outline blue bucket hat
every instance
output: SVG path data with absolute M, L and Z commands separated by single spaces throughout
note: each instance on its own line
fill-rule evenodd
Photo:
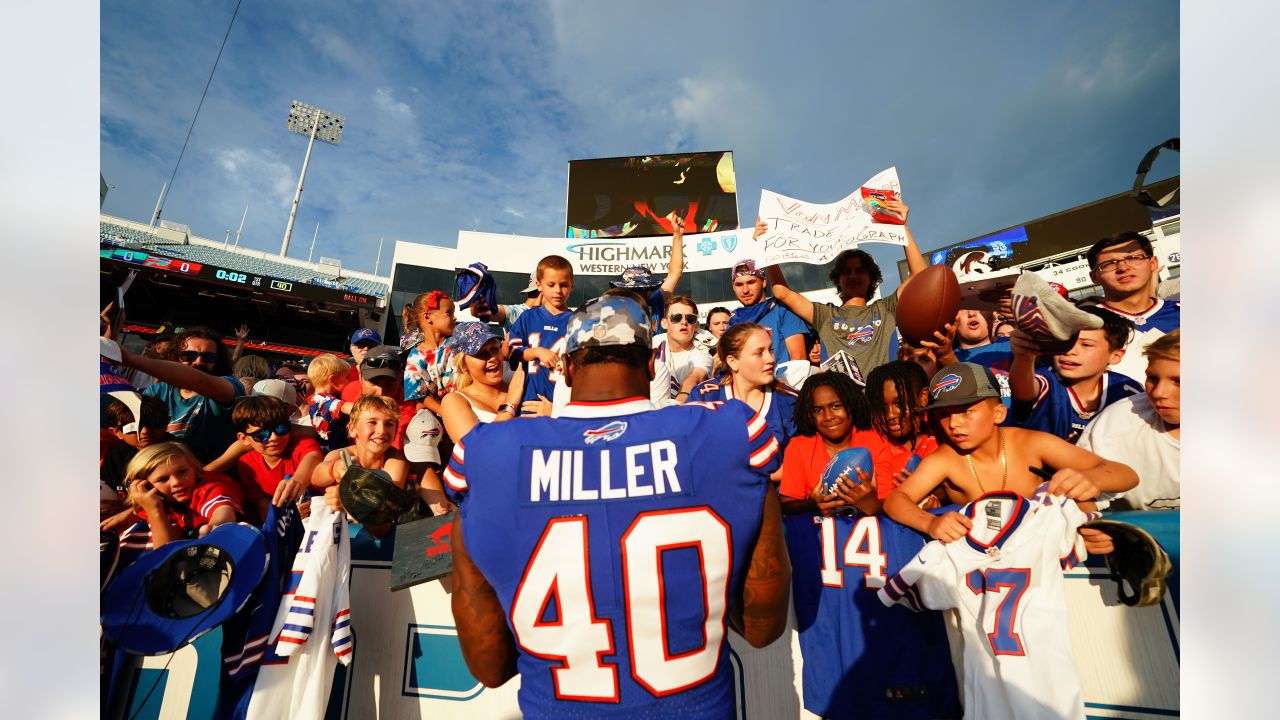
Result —
M 228 523 L 215 528 L 202 538 L 172 542 L 144 554 L 117 575 L 108 587 L 102 601 L 102 627 L 105 638 L 119 649 L 138 655 L 151 656 L 174 652 L 225 621 L 242 607 L 263 578 L 268 561 L 264 537 L 259 529 L 244 523 Z
M 575 312 L 568 321 L 566 333 L 566 355 L 587 347 L 630 346 L 650 347 L 651 341 L 648 313 L 634 299 L 618 296 L 603 296 L 589 301 Z
M 491 309 L 496 307 L 496 284 L 484 263 L 475 262 L 462 269 L 457 271 L 455 279 L 455 296 L 457 304 L 460 309 L 467 309 L 483 298 L 485 305 Z

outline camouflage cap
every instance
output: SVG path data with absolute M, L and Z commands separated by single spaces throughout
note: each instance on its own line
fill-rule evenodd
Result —
M 640 290 L 656 288 L 662 284 L 662 280 L 652 274 L 648 268 L 641 266 L 635 266 L 624 269 L 618 279 L 609 281 L 613 287 Z
M 640 304 L 630 298 L 618 296 L 603 296 L 589 301 L 576 311 L 568 322 L 566 336 L 566 355 L 587 347 L 630 346 L 649 347 L 651 339 L 648 314 Z

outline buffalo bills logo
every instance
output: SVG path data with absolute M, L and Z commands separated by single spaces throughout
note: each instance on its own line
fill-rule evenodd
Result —
M 931 394 L 934 399 L 938 398 L 940 394 L 953 390 L 960 385 L 962 381 L 959 375 L 953 373 L 945 376 L 934 385 L 931 389 Z
M 869 342 L 872 338 L 874 334 L 874 327 L 869 324 L 857 328 L 846 335 L 846 339 L 847 343 L 852 344 L 856 342 Z
M 587 444 L 592 444 L 598 441 L 603 441 L 607 442 L 616 439 L 626 432 L 628 426 L 627 422 L 623 421 L 615 420 L 600 427 L 584 431 L 583 436 Z
M 419 436 L 420 440 L 426 440 L 430 438 L 436 438 L 441 435 L 441 431 L 440 427 L 436 426 L 419 431 Z

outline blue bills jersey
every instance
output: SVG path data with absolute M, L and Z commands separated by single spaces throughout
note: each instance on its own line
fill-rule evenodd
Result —
M 991 369 L 997 381 L 1001 401 L 1007 409 L 1012 409 L 1012 399 L 1009 381 L 1009 371 L 1012 365 L 1012 354 L 1008 338 L 999 338 L 987 345 L 971 348 L 954 347 L 954 353 L 959 362 L 971 362 Z
M 618 403 L 568 404 L 562 417 L 478 425 L 456 448 L 446 475 L 451 486 L 467 494 L 459 509 L 461 525 L 469 555 L 498 595 L 519 648 L 520 707 L 526 717 L 732 717 L 735 696 L 726 641 L 728 607 L 744 581 L 769 485 L 762 469 L 779 451 L 760 418 L 741 402 L 690 404 L 653 410 L 649 400 L 634 398 Z
M 764 418 L 769 431 L 776 439 L 780 449 L 784 451 L 791 437 L 797 433 L 793 417 L 798 394 L 792 387 L 781 382 L 776 382 L 773 386 L 765 388 L 765 399 L 757 415 Z M 718 378 L 698 384 L 690 392 L 689 401 L 725 401 L 735 399 L 732 383 L 728 378 Z M 779 453 L 777 463 L 767 469 L 771 473 L 781 465 L 782 453 Z
M 924 547 L 929 538 L 884 516 L 838 515 L 825 518 L 807 514 L 784 516 L 792 570 L 793 600 L 803 662 L 803 703 L 806 710 L 826 718 L 890 718 L 908 720 L 961 717 L 962 710 L 945 627 L 941 613 L 914 613 L 904 607 L 884 607 L 876 592 Z
M 563 355 L 566 328 L 572 313 L 568 310 L 555 315 L 540 305 L 522 313 L 512 326 L 508 336 L 510 359 L 513 369 L 517 363 L 524 363 L 526 376 L 522 401 L 535 400 L 541 395 L 549 400 L 553 398 L 555 383 L 559 375 L 554 368 L 547 368 L 536 362 L 525 362 L 524 350 L 537 347 L 550 349 L 555 356 Z
M 1052 370 L 1041 370 L 1036 373 L 1038 392 L 1037 399 L 1031 403 L 1013 403 L 1012 419 L 1008 424 L 1049 433 L 1074 444 L 1091 420 L 1104 408 L 1121 399 L 1144 392 L 1144 388 L 1132 379 L 1116 372 L 1108 371 L 1102 377 L 1101 402 L 1095 411 L 1086 411 L 1072 389 L 1064 386 Z

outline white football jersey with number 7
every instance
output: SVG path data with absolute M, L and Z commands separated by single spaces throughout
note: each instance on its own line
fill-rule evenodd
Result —
M 1084 718 L 1083 696 L 1071 649 L 1062 573 L 1086 557 L 1077 529 L 1097 515 L 1081 511 L 1073 500 L 1040 493 L 1030 500 L 1008 491 L 985 494 L 961 509 L 973 524 L 966 537 L 948 544 L 932 541 L 878 592 L 884 605 L 903 604 L 916 610 L 957 608 L 964 639 L 963 699 L 966 718 Z

